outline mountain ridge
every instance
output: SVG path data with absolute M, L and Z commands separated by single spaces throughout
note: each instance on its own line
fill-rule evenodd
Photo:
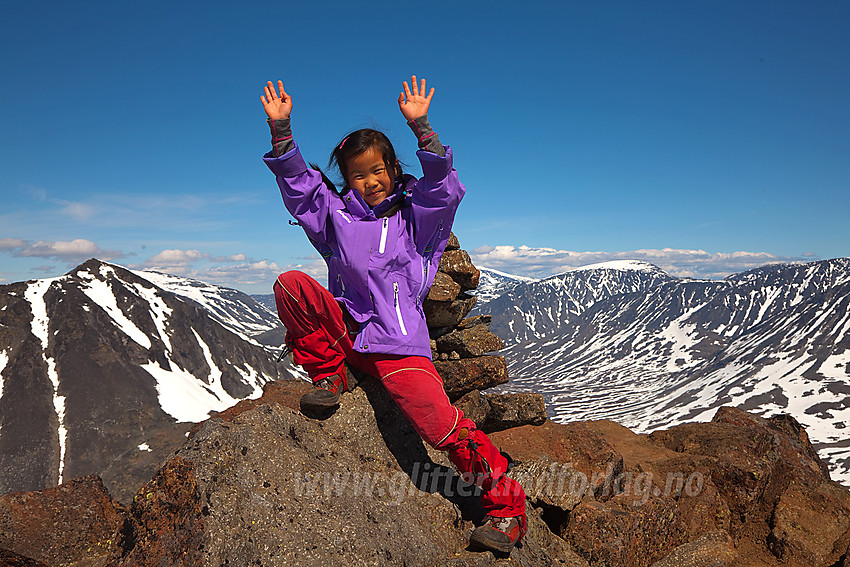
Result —
M 850 286 L 850 258 L 841 258 L 802 264 L 772 265 L 742 272 L 717 281 L 649 277 L 632 289 L 611 287 L 612 292 L 554 322 L 549 314 L 574 298 L 575 281 L 563 280 L 563 288 L 551 287 L 549 296 L 534 294 L 537 305 L 520 327 L 512 311 L 521 310 L 530 284 L 519 285 L 507 295 L 513 301 L 484 303 L 480 312 L 492 314 L 494 329 L 520 329 L 516 334 L 501 334 L 507 346 L 504 352 L 512 378 L 505 390 L 544 392 L 553 420 L 610 418 L 642 432 L 688 420 L 706 420 L 717 406 L 732 404 L 769 416 L 790 409 L 809 429 L 815 446 L 824 451 L 832 471 L 845 483 L 850 483 L 850 446 L 842 432 L 850 422 L 850 396 L 843 385 L 850 375 Z M 547 332 L 533 337 L 526 330 L 544 328 Z

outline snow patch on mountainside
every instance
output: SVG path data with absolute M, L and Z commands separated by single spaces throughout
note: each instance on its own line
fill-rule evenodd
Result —
M 213 285 L 203 282 L 153 271 L 131 270 L 134 274 L 171 293 L 199 304 L 228 329 L 254 345 L 260 345 L 253 337 L 281 326 L 277 317 L 265 307 L 255 302 L 253 298 L 236 290 Z
M 145 349 L 150 349 L 152 344 L 148 336 L 131 321 L 127 317 L 117 304 L 117 300 L 109 284 L 105 281 L 96 278 L 93 274 L 80 270 L 76 275 L 82 280 L 88 283 L 80 289 L 109 315 L 115 325 L 120 329 L 130 338 Z M 101 272 L 102 276 L 114 275 L 114 271 L 103 265 Z
M 0 351 L 0 399 L 3 395 L 3 390 L 4 384 L 3 377 L 2 373 L 9 361 L 9 357 L 6 351 Z
M 32 316 L 31 327 L 32 333 L 40 342 L 42 346 L 42 357 L 47 367 L 47 374 L 53 390 L 53 405 L 58 421 L 58 437 L 60 454 L 58 468 L 58 481 L 61 485 L 63 481 L 67 443 L 67 428 L 65 422 L 66 409 L 65 405 L 66 397 L 59 395 L 60 384 L 55 359 L 46 355 L 49 349 L 49 323 L 44 296 L 52 283 L 62 278 L 52 278 L 50 279 L 36 280 L 28 285 L 24 295 L 31 307 Z
M 244 398 L 234 398 L 224 388 L 222 384 L 223 371 L 218 367 L 213 359 L 210 349 L 194 329 L 191 330 L 204 355 L 207 364 L 210 370 L 205 380 L 181 368 L 166 354 L 170 369 L 165 369 L 155 362 L 150 362 L 141 366 L 156 380 L 156 388 L 160 405 L 164 411 L 180 422 L 199 422 L 208 418 L 211 412 L 220 412 L 234 405 Z M 246 398 L 254 399 L 262 394 L 262 378 L 254 369 L 249 367 L 247 372 L 236 366 L 235 370 L 244 377 L 253 390 Z

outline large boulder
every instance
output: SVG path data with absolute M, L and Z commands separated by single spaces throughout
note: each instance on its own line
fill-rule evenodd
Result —
M 476 289 L 478 285 L 480 277 L 480 272 L 472 263 L 468 253 L 464 250 L 446 250 L 443 255 L 440 261 L 439 270 L 447 274 L 460 285 L 462 289 L 466 291 Z
M 450 361 L 435 361 L 434 365 L 444 382 L 444 387 L 451 400 L 456 400 L 475 389 L 481 390 L 508 382 L 507 366 L 504 357 L 487 355 L 479 357 Z
M 568 522 L 564 527 L 561 534 L 579 554 L 589 560 L 590 566 L 644 567 L 667 556 L 677 547 L 687 542 L 681 517 L 672 498 L 654 497 L 645 500 L 634 494 L 622 493 L 604 502 L 590 500 L 582 502 L 572 510 Z
M 648 435 L 652 442 L 682 454 L 684 458 L 700 459 L 705 462 L 706 486 L 717 493 L 729 509 L 728 531 L 735 540 L 739 554 L 746 559 L 765 556 L 774 557 L 786 565 L 814 567 L 829 567 L 846 560 L 850 535 L 850 491 L 830 480 L 825 464 L 819 459 L 802 426 L 789 415 L 763 418 L 736 408 L 723 407 L 718 409 L 711 423 L 685 424 Z
M 453 301 L 436 301 L 426 298 L 423 302 L 423 307 L 426 317 L 428 326 L 434 328 L 455 327 L 466 317 L 475 305 L 477 298 L 465 293 L 461 293 Z
M 462 358 L 482 356 L 490 352 L 502 349 L 504 345 L 501 339 L 492 332 L 486 324 L 480 324 L 465 328 L 458 328 L 436 339 L 437 352 L 446 353 L 456 352 Z
M 686 544 L 681 545 L 663 559 L 654 563 L 649 567 L 731 567 L 739 558 L 734 542 L 727 532 L 720 530 L 706 533 L 695 540 Z
M 441 302 L 452 302 L 457 298 L 461 291 L 461 286 L 457 283 L 446 273 L 438 271 L 426 297 L 427 300 Z
M 520 462 L 548 459 L 569 465 L 587 478 L 587 488 L 599 500 L 605 500 L 611 497 L 614 490 L 614 479 L 623 472 L 623 457 L 604 437 L 589 428 L 585 422 L 576 422 L 563 424 L 547 421 L 538 426 L 528 425 L 497 432 L 490 435 L 492 442 L 515 461 Z
M 473 420 L 479 429 L 487 433 L 508 429 L 525 425 L 541 425 L 546 419 L 545 401 L 542 394 L 530 393 L 502 394 L 495 394 L 483 393 L 478 390 L 472 390 L 454 403 L 463 411 L 465 416 Z

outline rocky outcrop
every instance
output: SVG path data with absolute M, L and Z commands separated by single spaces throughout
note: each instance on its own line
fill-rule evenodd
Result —
M 528 496 L 529 533 L 508 558 L 469 550 L 466 539 L 481 516 L 474 490 L 459 479 L 444 454 L 426 447 L 378 382 L 367 377 L 354 392 L 343 395 L 338 412 L 324 420 L 308 419 L 295 409 L 306 384 L 297 380 L 269 384 L 259 400 L 246 400 L 196 427 L 192 436 L 135 496 L 126 512 L 113 503 L 92 478 L 39 493 L 17 493 L 0 499 L 0 556 L 13 565 L 335 565 L 339 564 L 484 566 L 493 565 L 603 567 L 710 567 L 757 565 L 774 567 L 844 567 L 850 542 L 850 492 L 829 480 L 799 424 L 787 417 L 764 419 L 733 408 L 722 408 L 711 423 L 689 424 L 643 436 L 609 421 L 517 426 L 492 433 L 491 438 L 514 462 L 509 474 L 522 484 Z M 65 494 L 58 509 L 35 503 L 55 500 Z
M 509 474 L 526 489 L 529 531 L 509 557 L 471 551 L 467 538 L 483 515 L 474 486 L 465 485 L 445 456 L 424 444 L 378 381 L 361 375 L 358 389 L 343 395 L 338 412 L 323 419 L 311 419 L 298 412 L 300 397 L 311 385 L 297 380 L 266 383 L 261 398 L 242 401 L 188 430 L 189 436 L 124 508 L 111 498 L 98 477 L 86 477 L 43 491 L 10 493 L 0 499 L 0 566 L 273 565 L 390 565 L 632 567 L 850 567 L 850 492 L 830 480 L 804 429 L 789 415 L 765 419 L 735 408 L 720 408 L 711 423 L 689 423 L 643 436 L 608 420 L 559 424 L 546 420 L 542 397 L 536 394 L 499 395 L 480 391 L 508 380 L 503 357 L 489 354 L 502 343 L 489 330 L 489 317 L 462 318 L 448 326 L 431 326 L 436 363 L 450 398 L 486 432 L 512 463 Z M 461 254 L 451 254 L 430 301 L 454 304 L 476 279 Z M 453 237 L 449 251 L 460 250 Z
M 526 426 L 492 434 L 492 440 L 520 464 L 510 473 L 524 485 L 531 502 L 540 507 L 551 528 L 592 565 L 642 566 L 703 565 L 780 565 L 833 567 L 847 561 L 850 542 L 850 491 L 830 480 L 804 431 L 792 417 L 785 415 L 764 419 L 732 407 L 720 408 L 712 422 L 688 424 L 642 436 L 609 421 L 556 424 L 549 421 L 539 427 Z
M 467 536 L 482 515 L 471 487 L 462 485 L 444 455 L 425 446 L 378 382 L 367 378 L 356 391 L 343 397 L 340 409 L 326 420 L 312 420 L 279 403 L 246 404 L 239 411 L 207 421 L 186 444 L 135 497 L 107 565 L 172 564 L 205 565 L 332 565 L 355 564 L 392 565 L 488 565 L 500 563 L 491 555 L 467 551 Z M 536 516 L 531 517 L 533 535 L 510 555 L 511 565 L 587 565 Z M 286 398 L 285 390 L 301 387 L 294 383 L 281 383 L 269 397 Z
M 58 487 L 35 492 L 14 492 L 0 497 L 0 565 L 77 565 L 90 564 L 108 553 L 114 544 L 115 532 L 121 523 L 123 508 L 111 498 L 99 477 L 87 476 L 64 484 Z

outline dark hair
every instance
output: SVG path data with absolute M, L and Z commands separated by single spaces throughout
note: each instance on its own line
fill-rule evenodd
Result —
M 329 167 L 336 165 L 340 173 L 344 186 L 349 182 L 346 169 L 347 161 L 351 158 L 367 151 L 371 148 L 375 148 L 380 154 L 389 171 L 394 173 L 393 178 L 398 179 L 402 174 L 401 169 L 392 144 L 385 134 L 373 129 L 360 129 L 345 136 L 335 147 L 331 154 L 329 161 Z

